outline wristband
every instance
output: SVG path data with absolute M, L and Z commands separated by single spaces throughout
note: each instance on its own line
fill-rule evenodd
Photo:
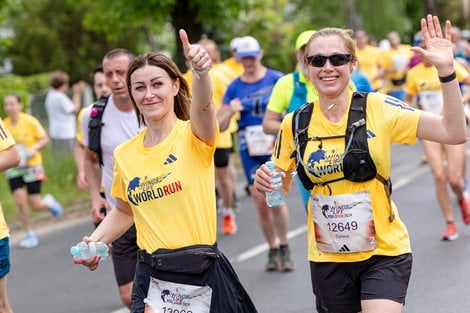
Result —
M 446 76 L 443 77 L 439 76 L 439 81 L 442 83 L 446 83 L 451 81 L 457 78 L 455 70 L 454 72 L 447 76 Z
M 196 70 L 192 64 L 190 64 L 190 68 L 193 73 L 197 78 L 197 79 L 201 79 L 199 78 L 205 75 L 210 71 L 210 67 L 204 70 Z

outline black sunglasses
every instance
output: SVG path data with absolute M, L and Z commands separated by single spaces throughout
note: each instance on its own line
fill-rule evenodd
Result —
M 316 67 L 323 67 L 326 63 L 328 59 L 332 65 L 335 66 L 341 66 L 348 63 L 352 60 L 352 55 L 350 54 L 335 54 L 328 56 L 317 54 L 316 55 L 306 56 L 305 58 L 305 62 L 311 66 Z

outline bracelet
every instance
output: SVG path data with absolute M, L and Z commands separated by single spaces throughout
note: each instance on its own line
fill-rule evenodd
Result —
M 192 66 L 194 65 L 190 64 L 190 69 L 197 78 L 197 79 L 201 79 L 199 78 L 205 75 L 210 71 L 210 67 L 204 70 L 197 70 Z
M 457 76 L 456 77 L 456 73 L 454 70 L 454 72 L 447 76 L 442 77 L 440 76 L 439 75 L 439 80 L 441 83 L 445 83 L 455 80 Z

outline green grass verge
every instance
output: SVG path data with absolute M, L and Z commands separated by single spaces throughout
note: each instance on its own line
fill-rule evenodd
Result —
M 72 154 L 54 158 L 51 153 L 49 145 L 42 150 L 43 163 L 47 177 L 47 181 L 43 183 L 41 193 L 43 194 L 51 193 L 65 208 L 75 203 L 88 199 L 89 195 L 87 191 L 79 191 L 76 185 L 76 168 L 73 156 Z M 17 209 L 9 189 L 8 183 L 4 173 L 0 174 L 0 198 L 3 210 L 7 223 L 13 223 L 17 221 Z M 31 216 L 35 216 L 36 212 L 31 212 Z

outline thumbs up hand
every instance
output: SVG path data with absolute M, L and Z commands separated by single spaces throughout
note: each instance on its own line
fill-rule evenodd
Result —
M 186 33 L 182 28 L 179 32 L 180 39 L 182 43 L 184 54 L 190 65 L 191 69 L 195 74 L 198 78 L 208 73 L 212 65 L 212 62 L 208 54 L 201 46 L 189 43 L 188 37 Z

